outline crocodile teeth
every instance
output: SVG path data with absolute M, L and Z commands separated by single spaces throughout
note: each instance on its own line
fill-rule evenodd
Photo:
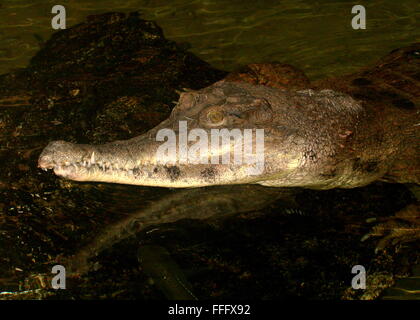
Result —
M 95 154 L 93 151 L 90 159 L 90 164 L 95 164 Z

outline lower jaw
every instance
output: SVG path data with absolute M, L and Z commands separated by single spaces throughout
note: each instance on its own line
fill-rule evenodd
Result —
M 214 184 L 210 183 L 200 183 L 197 181 L 187 181 L 189 182 L 178 180 L 180 181 L 163 181 L 160 179 L 150 179 L 134 178 L 127 176 L 119 174 L 119 175 L 114 174 L 113 176 L 111 172 L 106 174 L 100 173 L 97 174 L 93 173 L 88 174 L 84 173 L 71 172 L 67 169 L 59 168 L 54 168 L 54 172 L 56 175 L 69 180 L 81 182 L 115 183 L 117 184 L 134 185 L 143 186 L 158 187 L 181 188 L 202 187 Z
M 148 185 L 152 186 L 154 185 L 159 186 L 164 184 L 157 181 L 145 181 L 142 179 L 136 179 L 129 176 L 129 173 L 122 171 L 117 172 L 109 170 L 106 172 L 83 172 L 77 171 L 73 168 L 65 167 L 56 167 L 53 169 L 56 176 L 66 179 L 81 182 L 89 182 L 112 183 L 134 185 Z
M 109 170 L 82 170 L 71 167 L 55 167 L 54 172 L 57 176 L 74 181 L 85 182 L 113 183 L 120 184 L 157 187 L 180 188 L 184 188 L 201 187 L 224 184 L 249 183 L 249 181 L 238 182 L 220 181 L 218 178 L 213 181 L 202 181 L 201 179 L 192 177 L 188 178 L 173 180 L 166 180 L 161 177 L 156 177 L 154 180 L 153 177 L 144 176 L 141 174 L 137 176 L 133 176 L 132 173 L 122 170 L 117 171 Z
M 86 181 L 86 179 L 84 179 L 84 176 L 74 172 L 69 172 L 68 170 L 61 168 L 57 168 L 57 167 L 53 169 L 55 174 L 66 179 L 77 181 Z

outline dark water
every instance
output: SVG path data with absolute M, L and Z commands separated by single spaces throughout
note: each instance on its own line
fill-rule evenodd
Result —
M 67 27 L 80 23 L 89 15 L 113 11 L 129 12 L 137 10 L 141 12 L 144 18 L 157 21 L 168 38 L 176 41 L 189 43 L 191 51 L 216 67 L 229 70 L 248 63 L 264 61 L 281 61 L 295 65 L 303 69 L 312 77 L 319 77 L 329 74 L 347 73 L 372 62 L 391 50 L 419 40 L 420 1 L 414 0 L 395 1 L 391 0 L 358 1 L 336 0 L 313 1 L 309 0 L 265 0 L 261 1 L 239 0 L 174 0 L 169 2 L 161 0 L 136 0 L 118 1 L 112 0 L 92 1 L 77 1 L 60 1 L 67 9 Z M 51 27 L 51 8 L 58 3 L 54 0 L 1 0 L 0 5 L 0 74 L 6 73 L 15 68 L 25 67 L 30 59 L 39 49 L 40 42 L 47 40 L 54 31 Z M 363 4 L 367 12 L 367 30 L 352 30 L 351 25 L 351 7 L 357 4 Z

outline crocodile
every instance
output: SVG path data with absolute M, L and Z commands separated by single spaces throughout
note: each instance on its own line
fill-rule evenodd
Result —
M 92 181 L 177 188 L 238 184 L 234 190 L 220 188 L 185 190 L 127 218 L 103 231 L 93 242 L 65 261 L 71 272 L 84 275 L 90 268 L 89 260 L 103 249 L 139 230 L 155 224 L 172 222 L 184 218 L 204 219 L 214 215 L 258 210 L 284 196 L 274 192 L 274 188 L 259 190 L 247 189 L 252 184 L 274 187 L 299 187 L 314 189 L 351 188 L 363 186 L 378 180 L 389 182 L 420 184 L 419 134 L 420 116 L 418 107 L 420 87 L 419 70 L 420 44 L 414 44 L 408 47 L 392 51 L 373 66 L 350 75 L 312 82 L 299 70 L 288 65 L 275 63 L 249 65 L 206 88 L 182 92 L 169 118 L 143 135 L 128 140 L 96 145 L 77 144 L 63 141 L 51 141 L 39 157 L 38 166 L 44 170 L 53 169 L 56 175 L 76 181 Z M 160 163 L 157 158 L 157 152 L 164 142 L 157 138 L 160 131 L 171 129 L 180 144 L 181 130 L 200 129 L 204 136 L 211 136 L 212 129 L 249 130 L 256 134 L 258 129 L 264 129 L 264 168 L 255 175 L 255 162 L 236 164 L 232 155 L 230 163 L 183 163 L 177 144 L 173 163 Z M 413 241 L 420 238 L 419 225 L 419 206 L 417 202 L 396 214 L 396 218 L 385 219 L 362 238 L 387 235 L 379 241 L 376 250 L 383 249 L 392 243 Z M 185 144 L 187 148 L 193 147 L 197 142 L 186 139 Z M 229 154 L 234 153 L 235 143 L 227 145 Z M 207 160 L 213 156 L 223 159 L 222 149 L 219 154 L 208 155 Z M 191 291 L 182 291 L 178 294 L 190 296 Z M 181 288 L 176 281 L 173 291 Z M 200 203 L 200 210 L 190 203 Z M 410 221 L 410 225 L 401 221 Z
M 91 181 L 176 188 L 234 184 L 258 184 L 274 187 L 301 187 L 314 189 L 351 188 L 363 186 L 378 180 L 401 183 L 420 183 L 419 128 L 420 124 L 419 101 L 419 73 L 420 43 L 393 51 L 371 67 L 350 75 L 317 81 L 313 83 L 288 80 L 305 76 L 292 70 L 285 81 L 278 64 L 259 64 L 251 65 L 206 88 L 181 92 L 180 97 L 169 118 L 146 133 L 128 140 L 111 142 L 101 145 L 78 144 L 62 141 L 51 141 L 41 153 L 37 165 L 44 170 L 53 169 L 56 175 L 76 181 Z M 220 141 L 220 132 L 224 132 L 231 140 L 217 148 L 208 147 L 214 139 Z M 171 131 L 175 141 L 168 147 L 166 157 L 171 161 L 165 161 L 159 152 L 164 144 L 169 143 Z M 253 152 L 259 141 L 263 146 L 263 153 Z M 262 155 L 262 161 L 244 161 Z M 251 141 L 245 153 L 245 142 L 246 138 Z M 263 133 L 262 140 L 257 139 L 257 133 Z M 227 161 L 221 161 L 226 154 Z M 196 156 L 190 158 L 189 152 Z

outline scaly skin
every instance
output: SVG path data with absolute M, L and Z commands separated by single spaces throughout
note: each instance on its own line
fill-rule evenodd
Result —
M 126 141 L 118 141 L 102 145 L 82 145 L 59 141 L 51 142 L 43 151 L 39 158 L 39 168 L 54 169 L 54 173 L 65 178 L 80 181 L 96 181 L 140 185 L 171 187 L 200 187 L 210 185 L 257 183 L 262 185 L 278 187 L 302 187 L 319 189 L 360 187 L 379 179 L 391 181 L 419 183 L 419 133 L 420 115 L 418 109 L 418 94 L 420 87 L 415 77 L 418 66 L 419 44 L 389 54 L 372 68 L 350 76 L 315 83 L 311 89 L 284 89 L 240 82 L 230 77 L 201 90 L 182 93 L 179 100 L 170 117 L 159 125 L 145 134 Z M 168 128 L 178 133 L 179 121 L 187 121 L 188 129 L 201 128 L 210 136 L 210 129 L 264 129 L 264 168 L 259 175 L 249 175 L 250 164 L 234 165 L 232 157 L 229 164 L 202 164 L 180 163 L 178 152 L 175 164 L 162 164 L 157 161 L 156 154 L 158 147 L 163 143 L 155 139 L 159 129 Z

